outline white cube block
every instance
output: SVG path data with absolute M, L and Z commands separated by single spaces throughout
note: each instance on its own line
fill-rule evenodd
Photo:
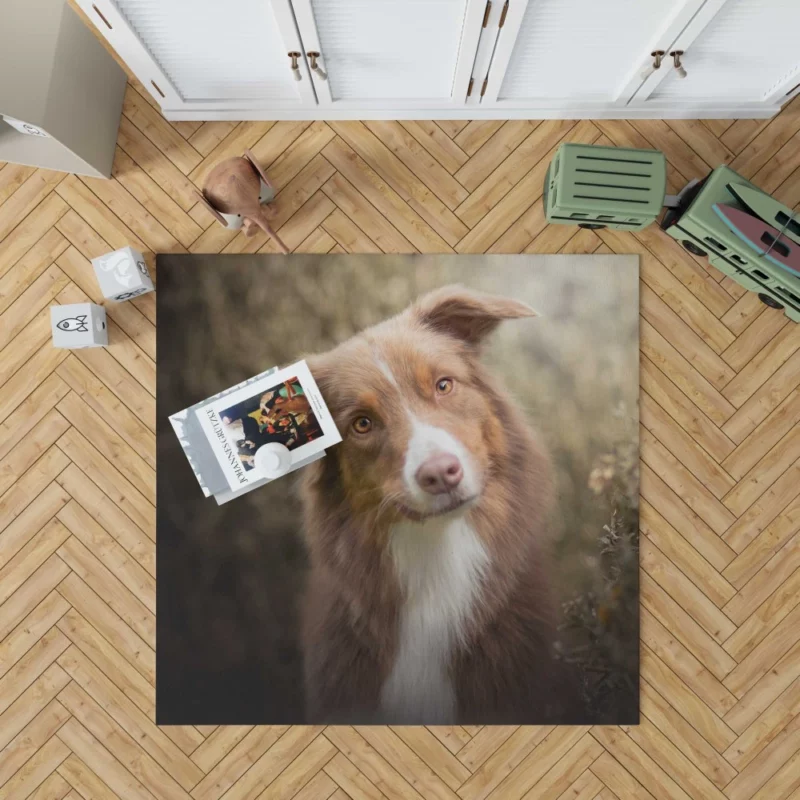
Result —
M 142 254 L 130 247 L 125 247 L 119 250 L 100 256 L 92 260 L 98 282 L 104 298 L 119 301 L 125 301 L 155 289 Z
M 50 306 L 53 346 L 60 348 L 75 349 L 89 347 L 105 346 L 109 343 L 106 320 L 106 312 L 103 307 L 92 303 Z

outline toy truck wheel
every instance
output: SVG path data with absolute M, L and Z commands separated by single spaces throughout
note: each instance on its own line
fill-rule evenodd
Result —
M 707 252 L 703 250 L 691 241 L 689 240 L 683 240 L 682 243 L 683 247 L 689 252 L 699 257 L 703 257 L 707 256 Z
M 580 228 L 593 230 L 598 229 L 603 229 L 607 227 L 606 225 L 593 223 L 579 223 L 578 226 Z
M 759 293 L 758 296 L 761 302 L 771 308 L 778 309 L 784 309 L 784 306 L 779 302 L 770 296 L 763 293 Z

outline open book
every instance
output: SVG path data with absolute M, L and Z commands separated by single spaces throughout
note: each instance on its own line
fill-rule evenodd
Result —
M 256 453 L 264 445 L 277 443 L 288 449 L 290 458 L 288 473 L 324 456 L 326 448 L 341 442 L 341 437 L 305 361 L 301 361 L 282 369 L 273 368 L 170 416 L 171 423 L 205 495 L 214 497 L 220 504 L 271 481 L 260 468 Z

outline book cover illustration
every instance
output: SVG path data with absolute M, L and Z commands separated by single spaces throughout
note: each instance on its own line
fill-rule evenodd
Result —
M 269 481 L 257 468 L 255 454 L 259 447 L 269 443 L 283 444 L 291 453 L 291 471 L 323 456 L 326 448 L 342 440 L 306 363 L 302 360 L 283 369 L 273 368 L 171 416 L 170 420 L 205 495 L 215 496 L 220 503 Z

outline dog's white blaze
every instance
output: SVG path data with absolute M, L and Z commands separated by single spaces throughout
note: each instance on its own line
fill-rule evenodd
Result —
M 397 382 L 388 364 L 377 354 L 373 352 L 373 357 L 377 365 L 381 371 L 394 387 L 399 389 Z
M 463 516 L 444 516 L 419 523 L 407 522 L 393 527 L 390 538 L 390 550 L 398 580 L 403 592 L 396 654 L 393 667 L 381 690 L 381 712 L 395 723 L 425 723 L 447 724 L 455 721 L 456 695 L 449 673 L 451 658 L 455 648 L 463 641 L 481 591 L 482 579 L 489 563 L 489 557 L 479 537 Z

